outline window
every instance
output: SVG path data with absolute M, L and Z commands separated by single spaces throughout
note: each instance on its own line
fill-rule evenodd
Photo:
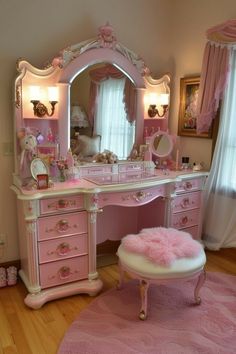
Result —
M 110 78 L 101 82 L 99 88 L 99 92 L 97 100 L 97 109 L 95 115 L 95 130 L 96 134 L 101 135 L 101 151 L 109 150 L 115 153 L 118 157 L 118 159 L 126 159 L 132 149 L 135 133 L 135 123 L 131 124 L 126 118 L 125 105 L 123 101 L 124 95 L 125 78 L 117 79 Z

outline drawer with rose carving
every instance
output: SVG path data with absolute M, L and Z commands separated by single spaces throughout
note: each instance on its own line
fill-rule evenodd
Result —
M 178 182 L 175 183 L 174 188 L 176 194 L 184 193 L 194 191 L 201 190 L 203 187 L 204 179 L 202 178 L 197 178 L 193 179 L 188 179 Z
M 84 205 L 83 196 L 81 195 L 77 195 L 75 196 L 66 196 L 54 198 L 45 199 L 40 201 L 40 211 L 41 215 L 46 215 L 58 213 L 65 212 L 73 211 L 83 209 Z
M 39 263 L 44 263 L 67 258 L 88 254 L 87 234 L 78 234 L 73 236 L 68 236 L 60 238 L 44 241 L 39 242 L 38 248 L 39 252 Z
M 158 185 L 160 186 L 151 187 L 143 189 L 135 190 L 127 192 L 111 193 L 101 193 L 99 196 L 98 204 L 100 208 L 105 206 L 108 205 L 131 206 L 136 206 L 143 205 L 150 202 L 156 198 L 159 197 L 164 197 L 166 194 L 166 190 L 165 185 Z
M 38 240 L 44 240 L 66 236 L 71 236 L 76 234 L 87 233 L 87 213 L 84 211 L 74 213 L 69 213 L 60 215 L 52 216 L 46 216 L 38 219 Z
M 88 255 L 77 257 L 71 258 L 64 260 L 56 261 L 54 262 L 41 264 L 39 267 L 40 275 L 40 283 L 42 289 L 54 286 L 63 285 L 63 284 L 79 280 L 86 279 L 88 275 Z
M 173 214 L 171 226 L 178 229 L 181 229 L 189 227 L 196 225 L 198 225 L 199 221 L 199 209 L 196 209 L 192 210 L 180 213 Z
M 172 209 L 173 213 L 189 210 L 197 208 L 199 208 L 201 203 L 201 191 L 197 191 L 192 193 L 182 194 L 179 196 L 175 197 L 173 201 L 172 202 Z

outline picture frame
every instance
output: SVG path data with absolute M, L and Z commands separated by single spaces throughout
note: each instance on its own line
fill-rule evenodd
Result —
M 180 78 L 180 103 L 179 110 L 178 131 L 178 135 L 181 136 L 191 137 L 206 138 L 212 138 L 212 129 L 209 130 L 209 132 L 197 133 L 197 120 L 196 116 L 197 102 L 200 83 L 200 75 L 198 76 Z
M 48 174 L 38 174 L 37 177 L 37 189 L 41 190 L 42 189 L 47 189 L 49 186 L 49 178 Z

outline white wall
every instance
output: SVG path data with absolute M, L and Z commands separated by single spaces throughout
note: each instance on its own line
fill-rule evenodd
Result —
M 40 67 L 59 52 L 64 47 L 96 36 L 98 27 L 109 20 L 115 30 L 118 41 L 142 56 L 155 78 L 169 72 L 172 78 L 172 88 L 170 126 L 171 132 L 177 133 L 179 94 L 179 79 L 183 76 L 200 73 L 203 50 L 205 42 L 205 29 L 231 18 L 236 18 L 236 5 L 235 0 L 108 0 L 40 0 L 2 0 L 0 12 L 0 115 L 0 163 L 1 167 L 0 176 L 0 234 L 7 234 L 7 246 L 0 263 L 12 260 L 18 259 L 16 205 L 15 195 L 10 189 L 13 166 L 13 156 L 6 156 L 4 153 L 13 136 L 13 94 L 12 90 L 16 69 L 15 65 L 17 58 L 23 57 L 35 66 Z M 181 138 L 181 143 L 184 153 L 188 154 L 193 160 L 204 161 L 209 165 L 211 145 L 211 140 L 203 139 Z

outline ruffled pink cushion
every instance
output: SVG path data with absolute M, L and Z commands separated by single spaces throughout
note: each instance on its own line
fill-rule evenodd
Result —
M 189 233 L 171 228 L 156 227 L 158 228 L 152 228 L 144 229 L 137 235 L 132 234 L 125 236 L 122 240 L 122 244 L 126 251 L 136 253 L 145 256 L 150 260 L 155 263 L 162 266 L 170 266 L 176 259 L 183 258 L 190 258 L 198 256 L 202 248 L 201 244 L 193 239 Z

